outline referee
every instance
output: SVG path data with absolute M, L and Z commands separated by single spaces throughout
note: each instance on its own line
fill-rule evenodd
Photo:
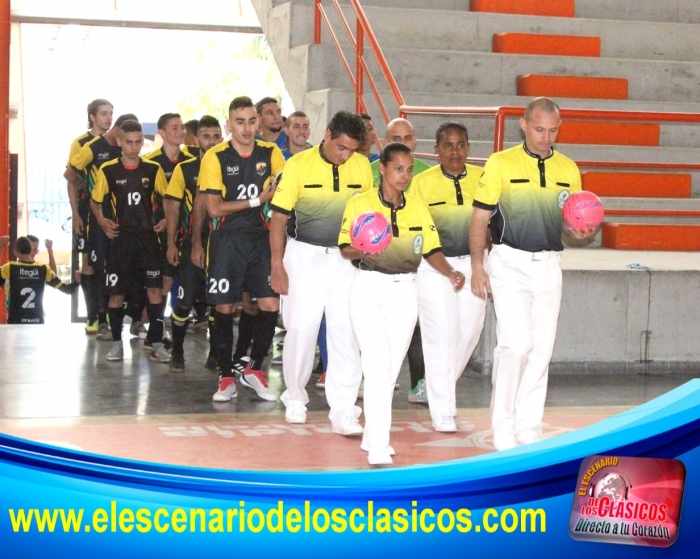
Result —
M 426 376 L 426 387 L 433 428 L 440 432 L 456 432 L 456 382 L 462 374 L 478 342 L 483 328 L 485 312 L 485 300 L 466 290 L 455 292 L 450 283 L 431 266 L 424 261 L 419 268 L 416 283 L 419 300 L 419 311 Z M 443 252 L 450 266 L 464 274 L 468 282 L 471 277 L 471 265 L 469 255 L 469 229 L 473 208 L 472 203 L 482 169 L 466 163 L 469 150 L 468 131 L 464 125 L 456 122 L 445 122 L 437 129 L 435 149 L 441 163 L 413 178 L 413 192 L 427 204 L 438 231 Z
M 561 299 L 562 278 L 559 252 L 563 250 L 562 232 L 575 239 L 589 238 L 595 231 L 572 231 L 562 223 L 561 209 L 569 195 L 582 189 L 580 173 L 574 162 L 553 148 L 561 122 L 559 107 L 550 99 L 541 96 L 530 102 L 519 124 L 525 135 L 524 144 L 491 155 L 487 161 L 474 198 L 474 209 L 469 233 L 472 270 L 472 292 L 483 298 L 492 292 L 497 322 L 497 339 L 492 376 L 493 387 L 490 411 L 494 442 L 497 451 L 539 441 L 547 387 L 549 366 L 554 346 Z M 488 274 L 484 266 L 484 251 L 489 223 L 493 245 L 488 260 Z
M 286 407 L 285 419 L 289 423 L 305 423 L 308 395 L 305 388 L 312 372 L 315 346 L 324 311 L 327 323 L 328 365 L 326 391 L 333 431 L 346 436 L 359 435 L 364 431 L 357 420 L 362 410 L 355 405 L 362 376 L 359 351 L 349 320 L 349 292 L 356 269 L 339 253 L 338 238 L 343 213 L 348 199 L 355 194 L 372 189 L 372 176 L 368 159 L 356 152 L 365 137 L 365 127 L 361 117 L 342 111 L 335 114 L 328 125 L 321 144 L 293 156 L 286 164 L 284 178 L 280 183 L 271 204 L 272 212 L 270 238 L 272 258 L 272 288 L 284 297 L 283 318 L 287 332 L 283 350 L 283 370 L 286 389 L 281 398 Z M 286 245 L 288 218 L 293 211 L 296 217 Z
M 364 378 L 365 428 L 361 449 L 368 451 L 368 462 L 372 465 L 392 464 L 394 451 L 390 446 L 391 406 L 395 383 L 411 340 L 417 318 L 416 272 L 423 259 L 456 290 L 464 286 L 465 276 L 451 267 L 442 254 L 439 237 L 427 206 L 419 199 L 404 192 L 411 180 L 413 167 L 413 157 L 410 148 L 400 143 L 391 143 L 384 148 L 380 159 L 381 187 L 349 199 L 344 213 L 338 241 L 343 257 L 351 260 L 359 270 L 353 281 L 350 297 L 350 312 L 352 327 L 358 341 Z M 379 212 L 392 224 L 392 240 L 388 247 L 379 254 L 366 254 L 351 245 L 350 229 L 356 217 L 367 212 Z M 333 374 L 328 374 L 327 385 L 334 379 Z

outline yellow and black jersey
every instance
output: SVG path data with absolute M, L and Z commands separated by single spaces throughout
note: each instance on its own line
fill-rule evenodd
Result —
M 184 150 L 188 152 L 192 157 L 199 158 L 200 156 L 200 147 L 198 146 L 184 145 Z
M 88 193 L 91 194 L 94 187 L 98 171 L 103 164 L 121 156 L 121 148 L 116 145 L 112 145 L 102 136 L 97 136 L 83 145 L 79 152 L 70 159 L 70 166 L 79 174 L 83 172 L 87 174 Z
M 369 161 L 365 156 L 355 153 L 343 164 L 339 166 L 332 163 L 323 156 L 322 144 L 297 154 L 288 161 L 283 178 L 278 186 L 271 205 L 272 210 L 287 215 L 294 212 L 295 220 L 289 220 L 293 224 L 288 231 L 289 236 L 303 242 L 319 246 L 337 246 L 340 226 L 348 199 L 358 193 L 365 192 L 372 188 L 372 174 Z
M 412 182 L 413 186 L 412 194 L 419 197 L 427 204 L 438 231 L 443 252 L 448 257 L 469 255 L 469 231 L 473 209 L 474 196 L 482 172 L 481 168 L 471 165 L 465 165 L 465 171 L 459 175 L 453 176 L 447 173 L 439 165 L 423 172 L 414 177 Z
M 514 248 L 530 252 L 563 250 L 562 237 L 562 207 L 569 195 L 581 190 L 581 176 L 578 168 L 572 160 L 553 149 L 546 159 L 530 152 L 524 144 L 491 155 L 487 161 L 475 195 L 474 206 L 494 212 L 490 224 L 493 244 L 505 244 Z
M 96 137 L 90 132 L 85 132 L 85 133 L 74 139 L 71 144 L 67 166 L 69 166 L 72 159 L 79 153 L 83 146 L 94 139 Z M 87 209 L 89 206 L 88 175 L 87 171 L 83 170 L 84 171 L 76 171 L 82 178 L 85 182 L 85 187 L 78 188 L 78 203 L 82 208 Z
M 201 162 L 200 158 L 192 158 L 177 165 L 174 170 L 171 178 L 166 189 L 165 198 L 169 198 L 181 202 L 180 211 L 180 221 L 178 227 L 178 237 L 181 243 L 191 239 L 192 225 L 192 212 L 194 205 L 194 201 L 197 194 L 197 185 Z M 208 226 L 205 219 L 204 227 L 202 233 L 203 239 L 205 239 L 208 232 Z
M 156 195 L 164 196 L 167 186 L 167 182 L 160 166 L 156 162 L 140 159 L 138 165 L 134 167 L 125 167 L 120 158 L 107 163 L 99 170 L 96 183 L 92 195 L 94 201 L 101 204 L 106 198 L 110 201 L 115 222 L 119 224 L 120 231 L 127 232 L 152 231 L 154 226 L 154 218 L 153 207 Z
M 45 284 L 69 294 L 77 290 L 78 284 L 64 284 L 51 270 L 48 265 L 35 262 L 26 262 L 12 261 L 7 263 L 0 268 L 0 288 L 7 282 L 6 289 L 7 295 L 6 300 L 7 320 L 8 324 L 44 324 L 43 296 Z
M 279 148 L 273 143 L 256 140 L 252 153 L 248 156 L 240 155 L 230 141 L 219 144 L 208 150 L 202 159 L 199 177 L 199 190 L 208 195 L 218 195 L 225 201 L 241 201 L 256 198 L 262 193 L 284 168 L 285 164 L 284 158 Z M 226 230 L 257 229 L 264 226 L 264 217 L 260 207 L 254 207 L 212 220 L 212 232 L 221 229 Z
M 169 158 L 162 148 L 159 148 L 143 156 L 143 159 L 157 162 L 162 168 L 167 181 L 170 181 L 175 168 L 178 164 L 193 158 L 195 156 L 188 151 L 189 147 L 181 147 L 177 158 L 173 160 Z
M 343 217 L 337 244 L 341 247 L 351 244 L 350 230 L 355 219 L 358 215 L 368 212 L 378 212 L 385 216 L 392 227 L 392 239 L 390 245 L 378 256 L 354 262 L 359 268 L 388 274 L 415 273 L 423 257 L 427 257 L 441 250 L 440 240 L 430 213 L 424 202 L 412 194 L 402 194 L 402 205 L 396 207 L 383 199 L 381 189 L 373 189 L 368 192 L 349 198 Z

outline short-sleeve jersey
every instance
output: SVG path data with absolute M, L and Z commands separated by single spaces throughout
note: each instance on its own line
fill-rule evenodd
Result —
M 74 139 L 71 144 L 67 166 L 69 166 L 72 159 L 79 153 L 83 146 L 95 138 L 93 134 L 89 132 L 85 132 L 85 133 Z M 85 188 L 80 188 L 78 191 L 78 202 L 80 206 L 86 209 L 89 208 L 89 203 L 88 182 L 89 178 L 86 169 L 77 173 L 85 180 Z
M 175 168 L 178 164 L 193 158 L 194 156 L 189 152 L 187 147 L 182 147 L 179 152 L 176 160 L 171 160 L 163 150 L 161 147 L 143 156 L 143 159 L 157 162 L 162 168 L 167 181 L 170 181 Z
M 289 236 L 299 241 L 319 246 L 337 246 L 340 227 L 347 200 L 355 194 L 364 192 L 372 188 L 372 178 L 370 164 L 365 156 L 356 153 L 340 166 L 333 164 L 322 155 L 322 144 L 294 155 L 287 163 L 283 177 L 273 197 L 271 207 L 273 211 L 287 215 L 294 211 L 293 227 L 288 229 Z
M 381 189 L 372 189 L 367 192 L 349 199 L 342 219 L 338 242 L 341 247 L 351 244 L 350 230 L 356 217 L 364 212 L 380 212 L 392 226 L 392 240 L 388 247 L 378 256 L 364 260 L 355 263 L 359 268 L 388 274 L 415 273 L 423 257 L 427 257 L 441 250 L 439 237 L 429 210 L 423 201 L 411 194 L 403 194 L 402 204 L 396 207 L 383 199 Z
M 177 165 L 174 170 L 166 188 L 165 197 L 180 202 L 180 220 L 178 226 L 178 236 L 181 242 L 187 241 L 191 236 L 192 218 L 193 220 L 192 211 L 194 207 L 194 201 L 197 194 L 197 185 L 201 162 L 200 158 L 192 158 Z
M 120 159 L 115 159 L 102 166 L 98 174 L 92 198 L 97 203 L 102 203 L 106 198 L 110 201 L 115 222 L 119 225 L 120 231 L 127 232 L 153 231 L 154 221 L 153 206 L 156 194 L 163 196 L 166 190 L 167 182 L 161 168 L 157 163 L 139 158 L 139 164 L 134 167 L 125 167 Z
M 419 174 L 431 168 L 429 164 L 417 158 L 414 158 L 413 165 L 413 178 L 414 178 Z M 380 161 L 378 159 L 370 163 L 373 175 L 373 185 L 378 188 L 381 183 L 381 177 L 379 167 Z M 409 192 L 413 184 L 413 180 L 412 178 L 404 192 Z
M 563 250 L 562 237 L 562 207 L 569 195 L 581 190 L 581 177 L 578 167 L 572 160 L 553 149 L 548 157 L 542 158 L 532 153 L 522 144 L 501 152 L 494 153 L 488 158 L 475 195 L 474 206 L 494 212 L 490 224 L 493 244 L 504 244 L 520 250 L 531 252 Z
M 29 263 L 16 261 L 12 261 L 7 263 L 0 268 L 0 288 L 8 281 L 6 304 L 8 324 L 44 324 L 43 297 L 45 284 L 57 288 L 64 286 L 63 282 L 56 276 L 46 264 L 35 262 Z
M 116 145 L 112 145 L 102 136 L 97 136 L 90 141 L 84 144 L 78 153 L 70 159 L 70 165 L 77 173 L 86 172 L 88 179 L 88 192 L 92 193 L 99 169 L 105 163 L 121 156 L 121 148 Z
M 242 201 L 256 198 L 262 193 L 284 168 L 285 162 L 281 150 L 273 143 L 255 140 L 255 145 L 251 154 L 247 156 L 240 155 L 230 141 L 218 144 L 207 151 L 202 159 L 199 176 L 199 190 L 210 195 L 218 195 L 225 201 Z M 220 230 L 235 230 L 258 229 L 264 225 L 264 217 L 260 207 L 254 207 L 212 220 L 212 232 Z
M 474 194 L 477 188 L 482 169 L 472 165 L 465 165 L 465 171 L 456 177 L 444 172 L 440 164 L 414 177 L 412 182 L 413 186 L 412 194 L 420 198 L 427 204 L 438 231 L 443 252 L 448 257 L 469 255 L 469 231 L 473 209 Z
M 282 151 L 288 148 L 289 139 L 286 133 L 283 129 L 278 137 L 273 143 Z M 262 142 L 266 142 L 261 135 L 256 135 L 255 139 Z

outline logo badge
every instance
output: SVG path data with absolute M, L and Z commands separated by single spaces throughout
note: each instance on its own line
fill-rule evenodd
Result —
M 256 165 L 256 171 L 258 175 L 262 176 L 266 173 L 267 169 L 267 163 L 265 162 L 257 162 Z
M 583 460 L 580 469 L 569 521 L 569 532 L 572 538 L 577 540 L 657 547 L 669 547 L 677 538 L 686 474 L 685 465 L 677 459 L 641 458 L 617 456 L 592 456 Z

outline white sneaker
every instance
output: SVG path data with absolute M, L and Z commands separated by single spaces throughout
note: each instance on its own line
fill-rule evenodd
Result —
M 517 443 L 514 434 L 511 432 L 493 432 L 493 443 L 495 448 L 499 451 L 503 451 L 511 449 L 517 447 Z
M 393 460 L 391 456 L 388 452 L 380 453 L 368 452 L 368 463 L 371 465 L 389 465 L 393 464 Z
M 231 377 L 224 377 L 220 379 L 218 391 L 213 395 L 213 401 L 218 402 L 227 402 L 232 399 L 237 397 L 237 390 L 235 380 L 235 378 Z
M 106 361 L 123 361 L 123 357 L 124 353 L 123 346 L 122 342 L 116 342 L 109 351 L 106 356 Z
M 361 382 L 358 392 L 357 398 L 359 399 L 363 399 L 364 397 L 364 378 Z
M 257 395 L 261 398 L 268 401 L 277 401 L 277 396 L 269 387 L 266 380 L 265 375 L 261 370 L 253 370 L 248 365 L 245 369 L 244 373 L 240 378 L 241 385 L 251 388 L 256 391 Z
M 286 409 L 285 416 L 285 422 L 292 424 L 302 424 L 306 423 L 306 410 L 302 407 L 290 407 Z
M 360 447 L 362 451 L 369 452 L 369 445 L 363 440 Z M 390 456 L 394 456 L 396 453 L 393 447 L 389 445 L 388 447 L 387 445 L 387 452 L 388 452 Z
M 344 415 L 332 423 L 332 431 L 335 433 L 346 436 L 355 436 L 363 434 L 363 428 L 355 418 L 350 415 Z
M 171 351 L 166 349 L 162 343 L 153 343 L 153 349 L 150 353 L 150 360 L 153 361 L 163 363 L 169 363 L 171 356 Z
M 457 431 L 456 424 L 453 417 L 449 416 L 440 416 L 442 417 L 432 418 L 432 424 L 433 428 L 438 432 L 449 433 L 453 433 Z
M 144 334 L 146 330 L 145 327 L 141 321 L 134 321 L 130 326 L 130 335 L 134 337 L 140 337 L 141 331 L 142 327 L 144 331 Z
M 515 433 L 515 439 L 518 446 L 522 446 L 536 442 L 540 441 L 542 439 L 531 431 L 526 431 L 522 432 Z

